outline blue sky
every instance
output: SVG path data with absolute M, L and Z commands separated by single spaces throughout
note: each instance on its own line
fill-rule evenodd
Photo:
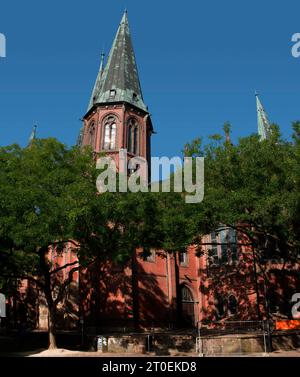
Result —
M 7 43 L 7 58 L 0 58 L 0 145 L 6 145 L 16 142 L 25 146 L 34 123 L 38 123 L 38 137 L 53 136 L 70 145 L 75 143 L 81 124 L 79 120 L 85 112 L 99 65 L 100 53 L 103 47 L 108 52 L 120 21 L 124 8 L 128 8 L 128 15 L 140 76 L 145 101 L 149 107 L 157 135 L 153 136 L 152 154 L 156 156 L 169 156 L 178 155 L 186 142 L 198 136 L 205 136 L 219 132 L 225 121 L 231 121 L 233 129 L 233 140 L 257 131 L 254 90 L 258 90 L 271 121 L 279 123 L 286 138 L 290 133 L 291 122 L 300 118 L 300 60 L 291 56 L 291 36 L 300 30 L 300 1 L 277 2 L 252 0 L 246 1 L 153 0 L 149 1 L 133 0 L 38 1 L 29 0 L 24 1 L 2 1 L 0 7 L 0 32 L 6 35 Z

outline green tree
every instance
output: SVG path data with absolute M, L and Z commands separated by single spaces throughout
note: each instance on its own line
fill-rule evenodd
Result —
M 0 256 L 1 262 L 0 275 L 6 283 L 14 279 L 27 279 L 34 283 L 44 295 L 47 303 L 49 315 L 49 347 L 56 348 L 55 330 L 56 326 L 58 304 L 63 301 L 68 286 L 72 283 L 75 272 L 108 260 L 124 264 L 134 257 L 137 249 L 141 248 L 146 255 L 150 248 L 161 246 L 160 231 L 160 204 L 156 195 L 144 193 L 98 193 L 96 189 L 96 179 L 100 171 L 96 169 L 94 157 L 90 149 L 82 150 L 75 148 L 68 148 L 54 139 L 35 140 L 29 148 L 23 149 L 16 145 L 0 148 L 0 163 L 1 167 L 0 178 L 1 187 L 0 194 Z M 49 258 L 49 251 L 52 247 L 59 253 L 64 253 L 66 243 L 73 245 L 72 250 L 77 256 L 74 262 L 56 266 Z M 61 280 L 61 274 L 66 268 L 70 269 L 65 280 Z
M 1 168 L 0 177 L 1 186 L 0 195 L 0 250 L 2 262 L 1 267 L 2 279 L 26 278 L 36 285 L 45 295 L 49 313 L 49 347 L 56 348 L 55 329 L 57 305 L 62 300 L 66 287 L 72 282 L 74 272 L 79 269 L 78 261 L 60 266 L 53 264 L 49 258 L 49 248 L 56 248 L 58 252 L 63 252 L 64 245 L 68 242 L 74 245 L 74 250 L 78 249 L 78 244 L 74 240 L 76 230 L 77 218 L 89 205 L 88 197 L 94 194 L 95 184 L 95 170 L 90 151 L 80 152 L 75 148 L 69 149 L 54 139 L 35 140 L 30 147 L 23 149 L 16 145 L 0 148 L 0 164 Z M 70 271 L 68 279 L 62 283 L 58 277 L 59 273 L 69 266 L 73 267 Z
M 185 149 L 186 155 L 205 156 L 205 192 L 203 202 L 193 206 L 193 224 L 203 224 L 203 216 L 206 220 L 207 232 L 215 229 L 221 224 L 233 227 L 247 236 L 257 255 L 257 261 L 263 269 L 263 262 L 272 259 L 282 258 L 286 261 L 299 262 L 299 203 L 300 198 L 299 183 L 299 157 L 300 145 L 299 138 L 300 122 L 294 122 L 293 142 L 287 141 L 281 137 L 278 126 L 272 124 L 272 133 L 269 139 L 260 142 L 258 135 L 252 135 L 239 139 L 238 143 L 234 145 L 228 142 L 229 126 L 225 124 L 224 129 L 227 135 L 227 142 L 221 135 L 214 135 L 211 142 L 204 146 L 197 140 L 187 145 Z

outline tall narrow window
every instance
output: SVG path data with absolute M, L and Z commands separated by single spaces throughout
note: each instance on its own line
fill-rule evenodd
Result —
M 229 242 L 228 235 L 229 237 L 228 230 L 229 229 L 222 229 L 220 232 L 221 250 L 221 259 L 223 263 L 229 262 L 228 261 L 228 253 L 229 247 L 230 247 L 228 243 Z
M 231 228 L 229 228 L 229 238 L 231 254 L 231 259 L 233 262 L 237 260 L 237 234 L 235 229 Z
M 132 130 L 132 125 L 129 125 L 128 128 L 128 138 L 127 149 L 130 153 L 132 150 L 132 136 L 131 138 Z
M 103 148 L 106 150 L 112 150 L 116 148 L 116 122 L 114 117 L 113 116 L 109 116 L 104 122 L 104 139 Z
M 182 284 L 180 292 L 181 308 L 182 313 L 181 316 L 182 324 L 189 327 L 192 326 L 192 328 L 195 324 L 195 304 L 192 292 L 190 290 L 187 286 L 183 285 Z
M 230 227 L 225 227 L 227 228 L 223 228 L 220 232 L 220 240 L 222 244 L 221 247 L 221 258 L 223 263 L 229 263 L 233 262 L 237 260 L 237 244 L 236 233 L 235 229 L 234 229 Z
M 138 137 L 138 128 L 136 127 L 134 127 L 133 134 L 133 153 L 136 154 L 137 154 Z
M 139 146 L 139 134 L 138 125 L 137 121 L 133 118 L 130 118 L 128 122 L 128 126 L 127 130 L 128 134 L 127 141 L 127 148 L 128 152 L 135 154 L 138 154 Z
M 111 130 L 110 143 L 110 149 L 115 149 L 116 145 L 116 125 L 114 122 L 111 126 Z
M 211 260 L 212 264 L 218 264 L 219 262 L 218 249 L 217 240 L 217 236 L 215 231 L 214 231 L 212 232 L 211 233 L 211 244 L 212 242 L 211 249 Z
M 188 257 L 187 252 L 180 252 L 179 255 L 179 259 L 180 265 L 187 266 L 188 264 Z

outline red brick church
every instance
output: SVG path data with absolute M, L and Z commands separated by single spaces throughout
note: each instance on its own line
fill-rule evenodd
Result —
M 198 321 L 226 319 L 259 319 L 265 311 L 264 304 L 264 290 L 263 283 L 254 271 L 252 250 L 244 246 L 239 246 L 240 236 L 232 229 L 221 229 L 207 237 L 206 243 L 212 242 L 219 243 L 210 251 L 210 245 L 202 257 L 196 257 L 195 248 L 191 246 L 187 253 L 171 255 L 163 251 L 153 250 L 151 256 L 144 260 L 137 256 L 131 265 L 124 270 L 110 264 L 101 266 L 98 278 L 92 287 L 92 291 L 84 289 L 89 286 L 88 281 L 81 284 L 82 292 L 88 291 L 82 298 L 82 308 L 86 322 L 92 325 L 126 327 L 162 327 L 195 326 Z M 122 148 L 127 149 L 128 159 L 138 155 L 150 160 L 151 152 L 151 137 L 153 133 L 151 118 L 143 98 L 128 22 L 126 11 L 121 21 L 105 66 L 102 57 L 99 71 L 84 119 L 84 124 L 79 141 L 81 145 L 91 145 L 95 153 L 104 152 L 116 159 L 118 165 L 118 151 Z M 297 279 L 297 273 L 291 269 L 289 278 L 294 283 Z M 289 295 L 287 282 L 281 282 L 285 288 L 285 295 Z M 283 308 L 276 307 L 272 310 L 282 312 Z M 290 297 L 294 291 L 291 288 Z M 281 304 L 279 299 L 276 306 Z
M 98 266 L 81 275 L 77 275 L 74 283 L 73 301 L 73 311 L 68 312 L 66 302 L 62 306 L 62 327 L 70 327 L 70 323 L 77 327 L 81 316 L 87 327 L 98 328 L 131 329 L 193 327 L 200 321 L 204 322 L 224 320 L 256 320 L 265 316 L 265 304 L 266 300 L 264 283 L 257 273 L 252 250 L 246 246 L 242 246 L 242 236 L 236 233 L 234 229 L 222 228 L 205 237 L 204 242 L 216 245 L 207 246 L 203 255 L 197 257 L 195 247 L 191 246 L 187 253 L 169 254 L 161 250 L 152 250 L 151 255 L 145 260 L 136 255 L 128 266 L 122 267 L 109 263 Z M 82 146 L 91 145 L 96 154 L 103 151 L 115 159 L 118 166 L 118 153 L 121 148 L 127 149 L 128 159 L 134 156 L 142 156 L 150 162 L 151 150 L 151 137 L 154 131 L 149 112 L 143 97 L 128 22 L 126 11 L 123 16 L 105 65 L 102 54 L 100 67 L 84 119 L 78 142 Z M 284 276 L 278 274 L 280 262 L 273 261 L 274 290 L 270 296 L 270 311 L 277 315 L 288 316 L 290 309 L 288 301 L 294 292 L 299 291 L 299 272 L 295 266 L 289 266 Z M 35 325 L 44 329 L 47 325 L 47 309 L 40 298 L 36 297 Z M 24 295 L 30 287 L 26 283 L 23 288 Z M 71 261 L 74 256 L 67 253 L 65 257 Z M 52 254 L 51 259 L 60 258 Z

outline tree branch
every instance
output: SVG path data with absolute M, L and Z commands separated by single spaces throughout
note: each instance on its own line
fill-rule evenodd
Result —
M 93 258 L 88 264 L 84 266 L 80 265 L 71 269 L 69 272 L 68 277 L 61 285 L 59 288 L 59 291 L 57 296 L 53 303 L 54 305 L 55 308 L 59 302 L 63 299 L 65 288 L 73 282 L 73 276 L 75 272 L 82 270 L 86 268 L 96 261 Z
M 68 263 L 55 269 L 50 271 L 50 273 L 49 271 L 50 275 L 57 273 L 62 270 L 66 268 L 74 265 L 80 262 L 78 260 L 70 263 Z

